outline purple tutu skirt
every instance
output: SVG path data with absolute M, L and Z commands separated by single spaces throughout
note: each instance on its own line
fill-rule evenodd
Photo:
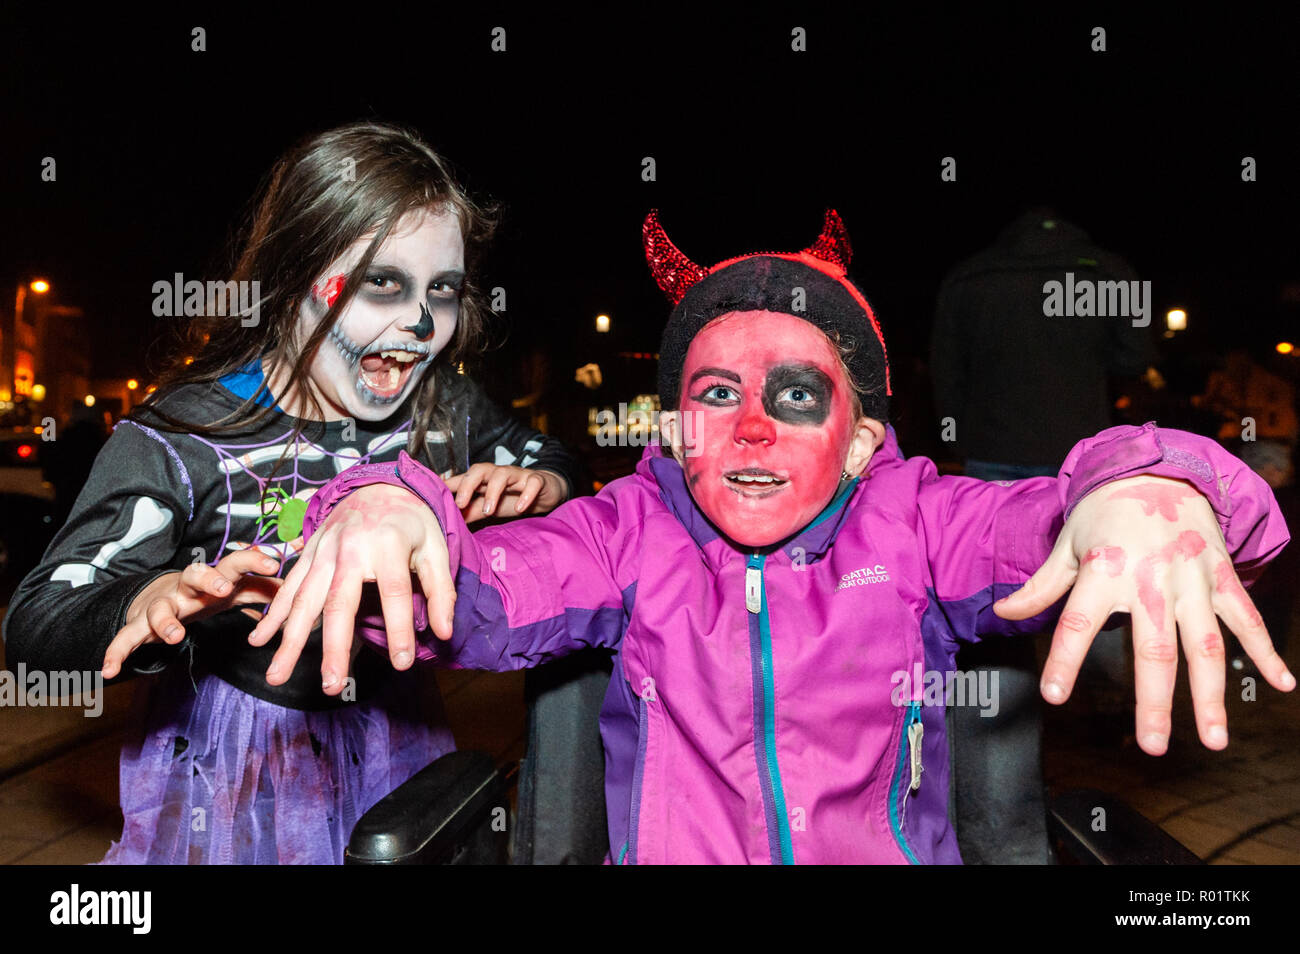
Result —
M 352 828 L 366 810 L 433 760 L 454 749 L 432 669 L 424 667 L 395 675 L 378 699 L 318 713 L 285 708 L 250 696 L 213 675 L 198 676 L 197 688 L 185 666 L 173 666 L 152 685 L 138 689 L 136 720 L 121 757 L 120 787 L 125 829 L 101 862 L 107 864 L 341 864 Z

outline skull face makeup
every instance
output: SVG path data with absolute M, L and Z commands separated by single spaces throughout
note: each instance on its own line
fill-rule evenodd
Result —
M 451 214 L 422 208 L 404 216 L 378 251 L 363 280 L 363 284 L 334 323 L 310 367 L 310 378 L 327 420 L 347 418 L 375 421 L 386 419 L 410 393 L 454 334 L 465 271 L 463 242 L 458 218 Z M 302 304 L 300 334 L 304 341 L 342 292 L 346 277 L 371 241 L 366 236 L 340 257 L 314 286 L 312 296 Z
M 885 435 L 883 424 L 864 418 L 854 421 L 852 390 L 833 345 L 824 333 L 802 318 L 767 311 L 733 312 L 714 320 L 691 341 L 683 369 L 680 412 L 695 415 L 693 454 L 685 455 L 675 438 L 676 418 L 667 427 L 694 499 L 708 518 L 732 540 L 746 547 L 765 547 L 788 538 L 812 521 L 834 496 L 842 471 L 858 474 Z

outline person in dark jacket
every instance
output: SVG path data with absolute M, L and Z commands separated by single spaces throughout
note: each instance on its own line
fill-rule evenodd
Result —
M 1124 259 L 1095 245 L 1085 231 L 1042 206 L 1023 213 L 1002 232 L 993 246 L 960 263 L 945 277 L 939 292 L 931 345 L 931 372 L 941 435 L 964 453 L 966 477 L 1003 481 L 1053 475 L 1075 442 L 1112 425 L 1107 379 L 1142 375 L 1152 360 L 1149 283 L 1140 283 Z M 953 709 L 955 744 L 985 751 L 985 757 L 966 759 L 967 774 L 956 778 L 963 854 L 969 859 L 995 863 L 1046 862 L 1048 849 L 1041 778 L 1041 731 L 1033 637 L 1021 637 L 973 646 L 958 657 L 959 668 L 997 670 L 1003 702 L 996 718 L 982 718 L 971 710 Z M 1121 632 L 1101 633 L 1094 648 L 1124 666 Z

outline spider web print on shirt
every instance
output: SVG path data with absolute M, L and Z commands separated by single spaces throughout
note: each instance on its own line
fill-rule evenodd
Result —
M 409 419 L 395 430 L 371 439 L 363 451 L 351 445 L 332 452 L 300 434 L 295 446 L 289 442 L 290 430 L 260 443 L 220 444 L 190 433 L 185 436 L 209 448 L 216 457 L 217 468 L 224 478 L 226 500 L 215 509 L 224 516 L 223 535 L 213 565 L 227 552 L 253 547 L 276 558 L 281 564 L 278 575 L 283 575 L 302 548 L 301 519 L 311 498 L 319 488 L 350 467 L 371 462 L 373 458 L 397 447 L 406 448 L 413 419 Z M 302 473 L 303 462 L 333 460 L 333 473 L 317 478 Z M 254 468 L 279 461 L 284 455 L 288 467 L 273 479 L 259 475 Z M 233 539 L 236 521 L 244 519 L 251 521 L 256 529 L 249 540 Z M 235 480 L 243 476 L 255 482 L 256 494 L 251 500 L 235 487 Z M 438 443 L 446 442 L 448 435 L 441 431 L 426 431 L 427 441 Z

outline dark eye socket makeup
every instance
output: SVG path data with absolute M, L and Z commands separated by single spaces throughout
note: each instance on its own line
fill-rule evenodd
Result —
M 762 393 L 763 406 L 768 415 L 777 420 L 793 424 L 821 425 L 827 419 L 834 390 L 833 380 L 818 367 L 807 365 L 781 365 L 771 369 L 766 376 Z M 801 399 L 793 396 L 802 391 Z
M 405 301 L 410 298 L 410 291 L 416 284 L 414 277 L 404 269 L 392 265 L 372 265 L 364 279 L 367 296 L 375 299 Z M 429 284 L 430 293 L 437 298 L 453 298 L 459 295 L 463 286 L 465 275 L 462 269 L 451 269 L 435 274 Z

